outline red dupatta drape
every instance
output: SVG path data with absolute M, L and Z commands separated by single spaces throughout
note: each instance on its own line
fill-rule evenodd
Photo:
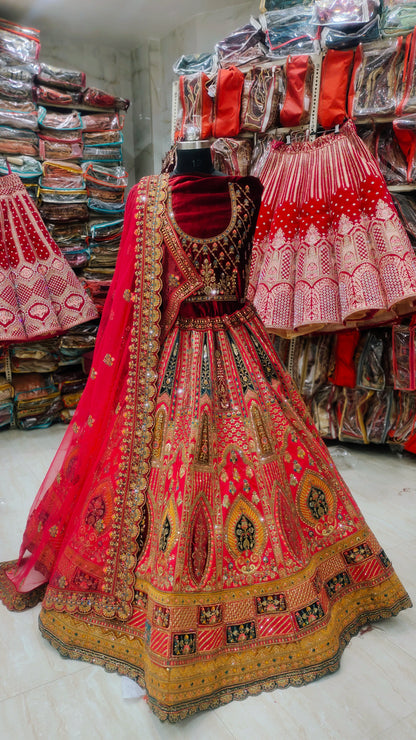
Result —
M 141 521 L 145 507 L 151 449 L 154 402 L 156 391 L 162 293 L 162 216 L 167 194 L 168 177 L 145 177 L 130 192 L 126 207 L 125 224 L 117 267 L 102 319 L 89 380 L 71 425 L 68 429 L 30 511 L 18 563 L 4 566 L 0 575 L 0 590 L 5 601 L 14 608 L 25 608 L 30 591 L 49 580 L 46 599 L 57 609 L 86 612 L 93 610 L 104 617 L 128 619 L 133 592 L 133 576 Z M 102 525 L 105 529 L 100 541 L 103 554 L 85 569 L 94 574 L 76 590 L 50 579 L 56 560 L 71 544 L 72 523 L 79 521 L 87 498 L 94 507 L 100 496 L 91 499 L 91 491 L 96 490 L 103 472 L 99 464 L 108 449 L 115 423 L 121 431 L 122 443 L 115 446 L 112 474 L 111 509 Z

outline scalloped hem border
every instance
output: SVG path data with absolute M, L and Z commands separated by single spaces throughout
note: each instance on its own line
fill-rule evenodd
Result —
M 47 587 L 46 583 L 28 592 L 24 593 L 19 593 L 11 580 L 7 577 L 7 572 L 17 565 L 18 560 L 13 560 L 0 563 L 0 601 L 6 606 L 8 610 L 20 612 L 32 608 L 43 600 Z
M 164 706 L 147 694 L 148 705 L 159 720 L 176 723 L 203 711 L 214 709 L 229 703 L 234 700 L 242 700 L 250 696 L 255 696 L 261 693 L 294 686 L 301 687 L 338 670 L 343 652 L 352 638 L 366 625 L 396 616 L 400 611 L 413 606 L 407 594 L 392 607 L 359 616 L 339 634 L 339 648 L 331 658 L 312 667 L 307 667 L 303 670 L 270 676 L 260 681 L 219 689 L 209 696 L 174 707 Z M 55 636 L 42 624 L 42 612 L 39 617 L 39 628 L 43 637 L 65 658 L 79 660 L 101 666 L 108 672 L 124 675 L 137 682 L 142 688 L 146 689 L 144 670 L 116 658 L 111 658 L 92 650 L 76 646 L 70 646 L 64 643 Z

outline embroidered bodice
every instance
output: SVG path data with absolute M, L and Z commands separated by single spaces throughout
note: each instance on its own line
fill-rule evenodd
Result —
M 255 177 L 178 176 L 170 179 L 166 206 L 167 214 L 165 235 L 172 248 L 176 245 L 184 260 L 188 260 L 198 284 L 190 294 L 183 297 L 184 302 L 195 304 L 214 302 L 242 304 L 245 300 L 252 242 L 263 187 Z M 184 269 L 179 272 L 172 257 L 166 257 L 164 274 L 164 292 L 166 296 L 179 285 Z M 175 259 L 180 268 L 181 259 Z

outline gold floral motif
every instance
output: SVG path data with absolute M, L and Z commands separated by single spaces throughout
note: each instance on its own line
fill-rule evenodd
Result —
M 226 520 L 225 530 L 226 544 L 231 554 L 238 569 L 245 573 L 250 573 L 256 570 L 260 565 L 260 558 L 264 549 L 266 538 L 265 527 L 257 510 L 247 499 L 239 495 L 233 504 Z
M 107 365 L 111 367 L 113 364 L 115 360 L 115 358 L 110 354 L 108 353 L 104 356 L 103 361 L 106 365 Z

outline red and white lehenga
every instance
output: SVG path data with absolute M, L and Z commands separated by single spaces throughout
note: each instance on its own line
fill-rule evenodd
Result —
M 58 334 L 74 326 L 98 317 L 96 308 L 47 230 L 39 213 L 28 195 L 25 187 L 17 175 L 10 174 L 0 178 L 0 343 L 20 342 Z
M 43 598 L 40 625 L 43 635 L 65 656 L 91 661 L 131 677 L 147 688 L 149 704 L 160 718 L 175 721 L 200 710 L 277 687 L 303 684 L 337 669 L 346 642 L 366 623 L 392 616 L 412 603 L 337 471 L 287 373 L 282 368 L 255 310 L 244 299 L 252 239 L 262 188 L 254 177 L 161 176 L 144 178 L 129 194 L 120 257 L 99 335 L 90 377 L 74 418 L 30 512 L 18 563 L 3 563 L 0 573 L 0 596 L 11 609 L 21 610 Z
M 254 243 L 249 295 L 267 329 L 287 337 L 315 331 L 334 331 L 349 327 L 364 327 L 388 322 L 416 308 L 416 259 L 407 234 L 399 218 L 377 163 L 357 134 L 353 123 L 349 120 L 337 134 L 324 134 L 313 142 L 273 143 L 260 166 L 258 174 L 265 187 Z

